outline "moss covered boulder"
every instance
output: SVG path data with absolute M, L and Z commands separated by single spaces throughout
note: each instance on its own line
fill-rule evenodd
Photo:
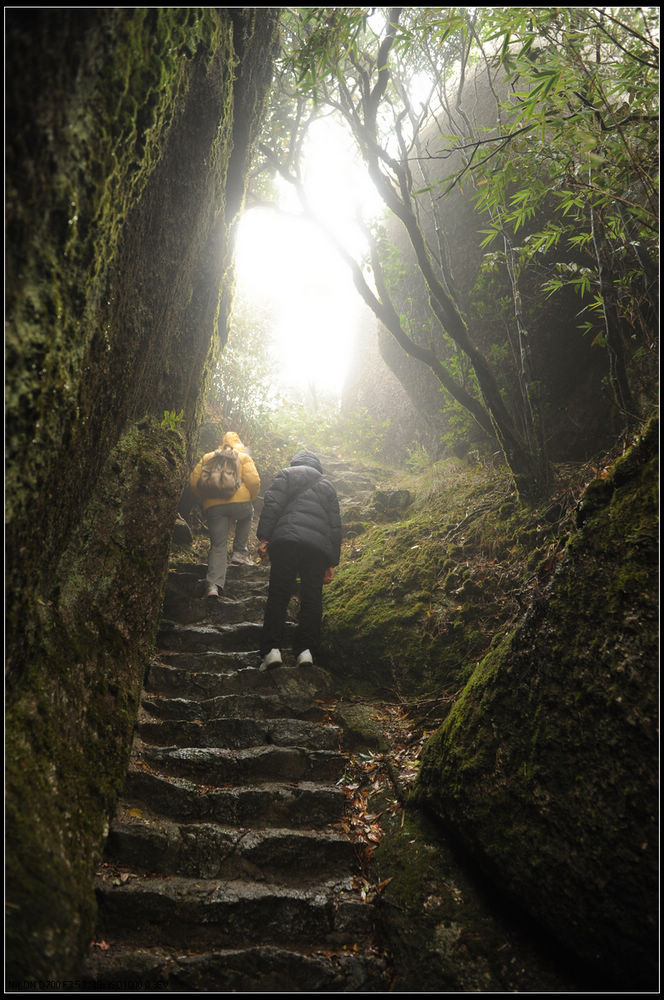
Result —
M 233 231 L 243 200 L 250 155 L 268 90 L 278 37 L 276 8 L 12 8 L 5 20 L 7 145 L 6 196 L 6 567 L 7 747 L 6 792 L 7 984 L 11 991 L 71 979 L 94 927 L 93 875 L 109 816 L 124 776 L 146 663 L 154 640 L 177 506 L 191 463 L 207 369 L 225 343 L 233 289 Z
M 504 472 L 472 467 L 456 459 L 446 459 L 407 479 L 409 487 L 378 490 L 375 495 L 413 500 L 395 521 L 374 509 L 365 513 L 374 520 L 344 522 L 345 543 L 338 572 L 325 593 L 325 641 L 329 669 L 339 678 L 342 690 L 368 696 L 452 695 L 468 678 L 468 674 L 489 649 L 495 635 L 513 617 L 514 605 L 505 592 L 520 588 L 526 560 L 544 537 L 540 522 L 543 512 L 518 509 L 512 498 L 512 484 Z
M 658 961 L 658 735 L 658 424 L 652 421 L 635 445 L 587 490 L 579 514 L 579 526 L 570 539 L 558 572 L 516 628 L 481 661 L 444 723 L 424 752 L 416 797 L 458 835 L 491 880 L 559 940 L 596 969 L 604 987 L 656 988 Z

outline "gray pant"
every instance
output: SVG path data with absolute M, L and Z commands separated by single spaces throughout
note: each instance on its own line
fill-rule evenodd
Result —
M 225 584 L 227 565 L 227 555 L 228 537 L 231 525 L 235 524 L 233 547 L 233 553 L 248 554 L 248 541 L 254 507 L 250 501 L 217 505 L 206 510 L 206 519 L 211 541 L 206 579 L 207 583 L 223 588 Z

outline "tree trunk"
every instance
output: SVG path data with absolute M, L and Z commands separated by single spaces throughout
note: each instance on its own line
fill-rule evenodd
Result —
M 591 227 L 597 263 L 609 364 L 609 377 L 616 404 L 624 421 L 629 428 L 638 418 L 637 408 L 632 395 L 627 375 L 615 287 L 615 283 L 611 276 L 611 251 L 602 223 L 595 210 L 591 208 Z
M 537 455 L 532 453 L 521 439 L 507 410 L 492 372 L 485 358 L 471 342 L 465 321 L 456 304 L 437 277 L 427 245 L 414 213 L 404 196 L 399 197 L 381 170 L 376 155 L 369 155 L 368 160 L 369 173 L 387 205 L 404 224 L 429 293 L 429 300 L 434 315 L 459 348 L 468 356 L 473 366 L 484 402 L 490 416 L 492 427 L 508 466 L 512 472 L 518 493 L 525 500 L 531 501 L 541 496 L 548 482 L 548 474 L 543 472 Z M 367 142 L 365 137 L 364 149 L 376 149 L 376 144 Z

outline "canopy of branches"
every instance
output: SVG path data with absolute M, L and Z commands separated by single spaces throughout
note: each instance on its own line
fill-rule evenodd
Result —
M 640 354 L 654 358 L 657 307 L 659 8 L 303 8 L 282 9 L 282 53 L 253 175 L 249 204 L 263 203 L 269 194 L 269 177 L 278 172 L 299 192 L 303 213 L 311 214 L 301 168 L 310 124 L 331 115 L 345 124 L 390 215 L 404 226 L 425 290 L 431 318 L 410 324 L 393 299 L 395 266 L 384 228 L 369 230 L 369 260 L 356 260 L 333 233 L 329 234 L 351 269 L 359 293 L 404 350 L 430 368 L 445 391 L 499 445 L 523 495 L 534 495 L 547 483 L 548 469 L 539 388 L 547 374 L 533 371 L 530 334 L 522 310 L 521 284 L 526 274 L 536 272 L 542 298 L 573 287 L 581 297 L 579 322 L 607 352 L 607 369 L 615 410 L 624 426 L 641 419 L 647 406 L 635 392 L 633 369 Z M 446 197 L 459 190 L 473 203 L 479 241 L 492 263 L 504 269 L 512 295 L 513 392 L 478 339 L 453 277 L 443 211 Z M 475 113 L 481 88 L 492 109 L 490 115 Z M 459 377 L 464 365 L 470 377 Z

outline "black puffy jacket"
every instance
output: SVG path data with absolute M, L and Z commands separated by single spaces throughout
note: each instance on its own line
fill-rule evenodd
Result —
M 322 553 L 330 567 L 339 564 L 342 532 L 338 498 L 333 485 L 323 477 L 321 465 L 316 455 L 308 451 L 301 451 L 293 459 L 290 466 L 279 472 L 265 495 L 263 508 L 257 529 L 257 538 L 267 540 L 270 546 L 284 542 L 299 543 Z

